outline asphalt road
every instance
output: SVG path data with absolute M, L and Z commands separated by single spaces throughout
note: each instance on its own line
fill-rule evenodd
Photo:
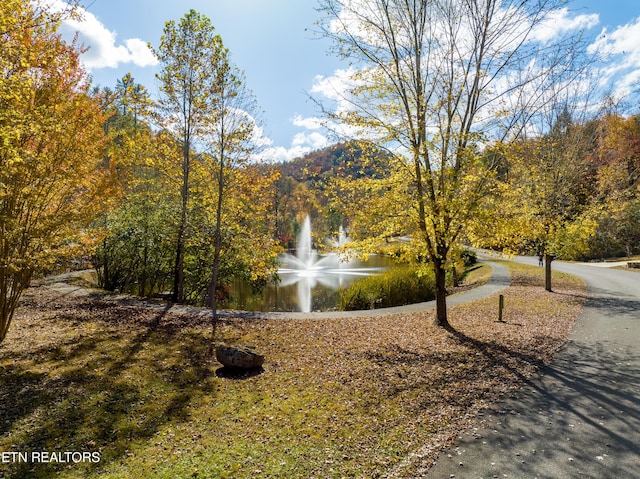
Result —
M 577 275 L 587 282 L 588 299 L 567 344 L 550 365 L 525 384 L 515 397 L 493 407 L 480 417 L 476 428 L 462 432 L 455 447 L 441 454 L 436 465 L 428 471 L 427 479 L 468 478 L 563 479 L 567 478 L 622 479 L 640 479 L 640 273 L 593 266 L 554 262 L 553 269 Z M 520 258 L 522 262 L 537 265 L 537 258 Z

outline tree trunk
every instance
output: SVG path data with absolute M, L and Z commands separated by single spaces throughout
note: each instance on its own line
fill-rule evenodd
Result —
M 9 273 L 4 266 L 0 270 L 0 344 L 4 340 L 11 324 L 13 316 L 19 300 L 23 291 L 29 287 L 33 271 L 29 269 L 25 271 L 17 271 Z M 4 255 L 5 262 L 8 255 Z
M 147 233 L 145 230 L 145 244 L 143 250 L 143 266 L 141 276 L 139 280 L 139 290 L 138 295 L 145 298 L 146 292 L 147 275 L 148 263 L 148 245 L 146 241 Z
M 219 161 L 217 201 L 216 222 L 214 236 L 214 257 L 211 283 L 210 288 L 209 300 L 213 315 L 212 320 L 214 333 L 216 327 L 218 318 L 217 309 L 217 297 L 216 292 L 218 283 L 220 258 L 222 244 L 221 229 L 223 198 L 225 183 L 224 178 L 225 154 L 224 126 L 224 118 L 221 125 L 221 142 L 219 148 Z
M 211 274 L 211 283 L 209 283 L 209 306 L 213 315 L 213 323 L 214 329 L 216 323 L 218 320 L 218 297 L 216 293 L 218 286 L 218 278 L 220 270 L 220 251 L 222 248 L 222 240 L 220 230 L 221 225 L 217 223 L 216 227 L 213 256 L 213 266 Z
M 551 292 L 552 292 L 551 269 L 551 263 L 553 259 L 553 256 L 549 254 L 545 254 L 545 287 L 546 291 Z
M 448 329 L 450 325 L 448 321 L 447 314 L 446 295 L 447 297 L 446 282 L 446 272 L 444 262 L 439 260 L 433 262 L 435 276 L 436 300 L 436 318 L 434 324 Z
M 187 132 L 183 148 L 183 182 L 181 194 L 181 215 L 178 233 L 174 271 L 174 284 L 172 298 L 172 302 L 180 304 L 184 302 L 184 257 L 185 241 L 187 221 L 187 212 L 189 189 L 190 157 L 190 143 Z
M 181 304 L 180 303 L 184 302 L 184 250 L 185 242 L 184 235 L 186 219 L 186 214 L 183 214 L 182 217 L 178 232 L 178 236 L 174 269 L 174 282 L 172 296 L 172 302 Z
M 109 282 L 110 270 L 108 265 L 109 259 L 109 255 L 107 247 L 107 241 L 106 237 L 103 241 L 103 251 L 104 253 L 102 270 L 103 268 L 103 281 L 102 288 L 109 290 Z

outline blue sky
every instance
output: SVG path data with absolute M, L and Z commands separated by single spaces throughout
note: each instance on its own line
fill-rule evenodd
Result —
M 192 8 L 208 16 L 232 55 L 232 60 L 246 74 L 247 86 L 253 91 L 264 114 L 264 135 L 271 139 L 270 152 L 273 159 L 285 160 L 327 145 L 330 141 L 318 126 L 319 110 L 308 97 L 309 91 L 321 96 L 328 79 L 339 78 L 340 69 L 347 66 L 327 54 L 330 44 L 313 33 L 314 23 L 318 18 L 315 0 L 82 0 L 86 13 L 83 26 L 73 22 L 62 27 L 68 36 L 75 30 L 80 30 L 80 41 L 90 48 L 83 58 L 97 85 L 114 87 L 117 79 L 129 72 L 153 94 L 157 93 L 157 83 L 154 75 L 158 68 L 151 54 L 144 48 L 147 42 L 157 47 L 166 20 L 177 20 Z M 611 55 L 607 67 L 614 88 L 620 90 L 640 81 L 640 0 L 575 0 L 566 3 L 568 10 L 558 20 L 558 29 L 563 23 L 581 25 L 590 40 L 604 48 Z

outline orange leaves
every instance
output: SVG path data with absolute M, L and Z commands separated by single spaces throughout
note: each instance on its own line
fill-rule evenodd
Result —
M 104 118 L 96 102 L 87 93 L 85 73 L 79 65 L 78 51 L 74 45 L 66 45 L 55 33 L 56 19 L 36 10 L 32 4 L 3 3 L 0 13 L 0 25 L 8 14 L 19 18 L 4 35 L 0 50 L 0 69 L 5 73 L 0 80 L 0 144 L 4 146 L 0 151 L 0 268 L 0 326 L 6 326 L 10 321 L 16 299 L 27 285 L 32 271 L 48 266 L 74 242 L 70 240 L 103 203 L 94 199 L 103 192 L 105 172 L 100 167 L 104 143 L 102 126 Z
M 633 116 L 626 118 L 616 115 L 607 115 L 602 121 L 601 128 L 603 135 L 600 140 L 599 148 L 599 152 L 603 160 L 610 162 L 619 159 L 629 159 L 640 156 L 640 118 Z
M 598 167 L 598 173 L 599 187 L 603 196 L 618 195 L 628 189 L 636 187 L 640 178 L 640 117 L 632 116 L 626 118 L 616 115 L 606 115 L 600 123 L 597 147 L 594 152 L 594 161 Z

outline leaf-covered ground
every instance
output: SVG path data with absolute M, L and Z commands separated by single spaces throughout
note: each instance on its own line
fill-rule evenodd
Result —
M 520 385 L 562 346 L 585 298 L 581 282 L 565 276 L 555 276 L 555 293 L 543 291 L 542 269 L 517 266 L 512 271 L 513 285 L 505 291 L 505 323 L 497 323 L 497 296 L 450 309 L 450 320 L 457 332 L 452 333 L 433 326 L 433 312 L 398 314 L 374 318 L 317 320 L 225 320 L 216 327 L 214 339 L 209 321 L 205 317 L 150 309 L 140 306 L 43 286 L 30 290 L 0 351 L 0 452 L 61 451 L 99 451 L 100 462 L 40 463 L 0 462 L 0 478 L 16 477 L 201 478 L 244 478 L 413 477 L 428 468 L 442 447 L 451 442 L 459 430 L 473 423 L 476 413 Z M 227 374 L 211 356 L 211 345 L 219 341 L 253 344 L 266 354 L 264 369 L 258 374 L 240 377 Z

